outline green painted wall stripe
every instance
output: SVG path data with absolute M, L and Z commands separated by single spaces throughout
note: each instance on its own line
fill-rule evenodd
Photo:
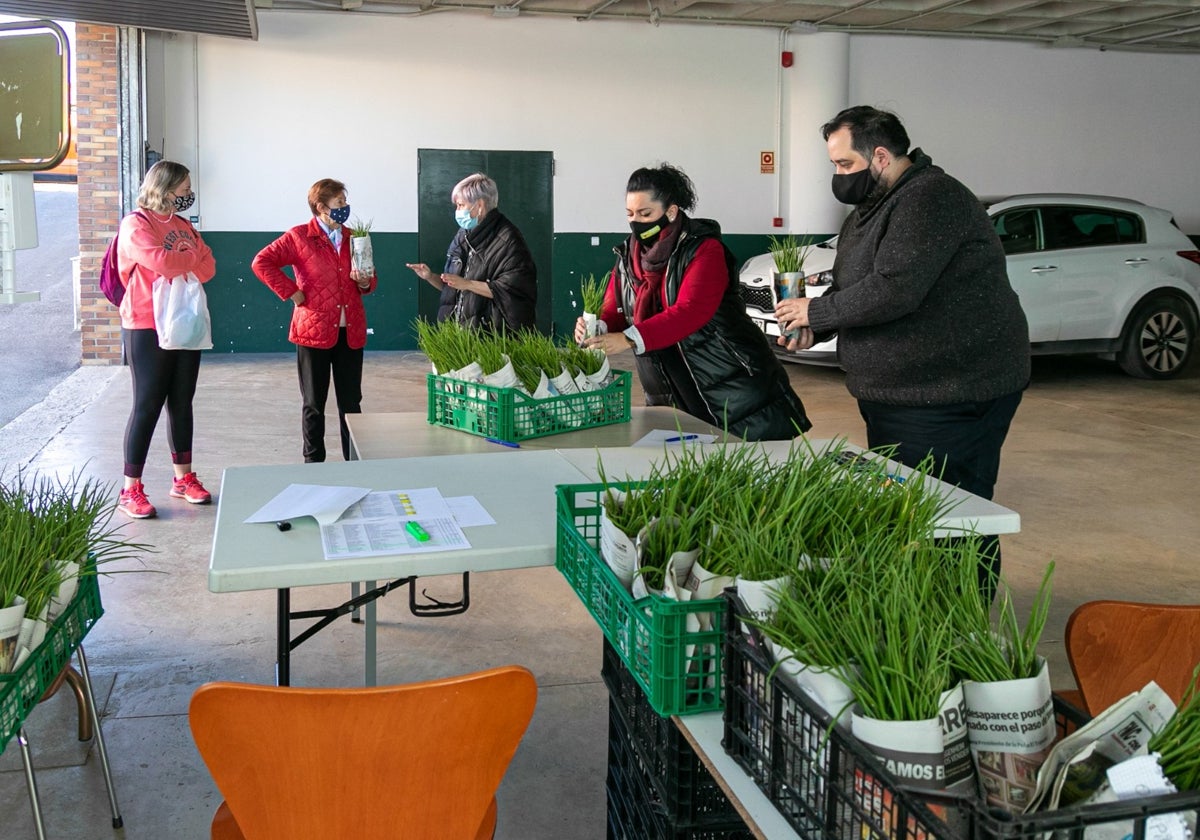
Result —
M 218 275 L 206 287 L 213 328 L 214 353 L 288 352 L 293 347 L 287 340 L 292 304 L 282 301 L 255 276 L 250 267 L 254 256 L 281 233 L 204 231 L 204 240 L 214 251 Z M 419 280 L 404 264 L 417 261 L 418 243 L 417 233 L 372 233 L 372 245 L 380 279 L 377 291 L 365 298 L 369 329 L 367 350 L 408 350 L 417 348 L 412 323 L 417 317 Z M 610 272 L 614 261 L 613 249 L 628 234 L 620 233 L 557 233 L 553 245 L 553 278 L 548 287 L 544 280 L 539 293 L 550 294 L 554 329 L 559 336 L 569 335 L 581 310 L 577 302 L 580 278 Z M 740 262 L 767 251 L 767 235 L 736 235 L 725 235 L 725 241 Z

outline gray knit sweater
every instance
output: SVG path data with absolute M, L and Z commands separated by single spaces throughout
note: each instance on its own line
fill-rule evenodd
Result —
M 845 220 L 839 237 L 832 289 L 810 303 L 809 319 L 817 335 L 837 334 L 839 359 L 847 374 L 847 387 L 855 398 L 898 405 L 946 405 L 987 400 L 1023 390 L 1030 377 L 1030 349 L 1027 321 L 1007 276 L 1005 255 L 984 208 L 970 190 L 936 166 L 919 148 L 909 154 L 913 164 L 882 197 L 857 207 Z

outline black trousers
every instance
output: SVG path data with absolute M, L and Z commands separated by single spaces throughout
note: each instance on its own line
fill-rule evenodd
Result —
M 1001 449 L 1022 396 L 1022 391 L 991 400 L 941 406 L 899 406 L 859 400 L 860 413 L 866 424 L 868 446 L 873 449 L 897 446 L 894 458 L 909 467 L 917 467 L 924 458 L 932 454 L 935 459 L 932 474 L 973 494 L 991 500 L 999 469 Z M 987 600 L 991 600 L 995 579 L 1000 573 L 1001 557 L 998 537 L 993 535 L 981 538 L 982 564 L 980 570 L 980 587 Z
M 131 372 L 133 404 L 124 435 L 124 476 L 140 478 L 146 461 L 153 434 L 165 403 L 168 417 L 168 441 L 174 463 L 191 464 L 194 425 L 192 403 L 196 388 L 201 358 L 201 350 L 164 350 L 159 347 L 156 329 L 137 329 L 123 331 L 125 353 Z
M 341 327 L 336 345 L 327 349 L 297 346 L 297 365 L 302 402 L 302 421 L 303 455 L 305 463 L 325 461 L 325 406 L 332 377 L 338 409 L 343 459 L 350 460 L 350 435 L 345 420 L 345 414 L 361 413 L 361 383 L 364 352 L 362 348 L 352 349 L 347 345 L 346 329 Z

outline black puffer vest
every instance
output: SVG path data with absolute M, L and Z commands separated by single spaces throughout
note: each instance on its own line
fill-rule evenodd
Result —
M 735 257 L 723 244 L 729 280 L 717 312 L 707 324 L 675 345 L 636 356 L 638 371 L 648 405 L 670 405 L 748 440 L 787 440 L 812 427 L 801 401 L 791 388 L 786 374 L 761 331 L 749 320 L 739 295 Z M 666 268 L 663 284 L 666 305 L 675 304 L 684 273 L 703 240 L 721 237 L 716 221 L 683 217 L 680 235 Z M 629 240 L 616 247 L 617 296 L 630 322 L 635 308 L 635 279 L 630 261 L 631 246 Z

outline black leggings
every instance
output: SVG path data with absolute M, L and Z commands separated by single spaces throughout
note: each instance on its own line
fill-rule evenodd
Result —
M 199 350 L 163 350 L 159 348 L 156 330 L 152 329 L 123 330 L 126 359 L 130 367 L 134 401 L 125 432 L 124 444 L 125 476 L 140 478 L 146 461 L 152 437 L 164 404 L 168 415 L 168 438 L 174 464 L 190 464 L 192 459 L 193 419 L 192 402 L 197 384 L 201 355 Z

